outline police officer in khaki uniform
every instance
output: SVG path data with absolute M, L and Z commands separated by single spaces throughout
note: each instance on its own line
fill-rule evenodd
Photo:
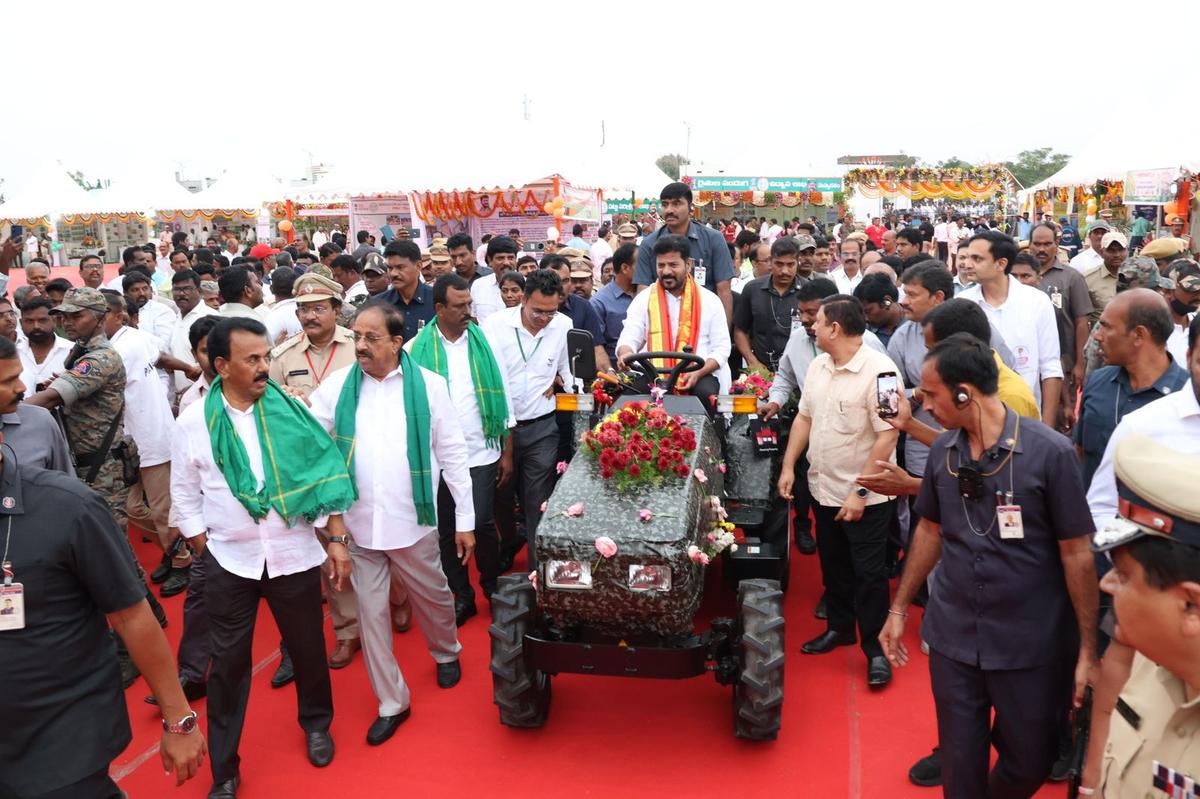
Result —
M 102 320 L 108 312 L 108 301 L 98 289 L 77 286 L 66 292 L 62 303 L 53 312 L 61 322 L 67 337 L 76 342 L 64 363 L 64 371 L 51 381 L 47 388 L 28 397 L 26 402 L 52 410 L 60 409 L 78 477 L 86 482 L 104 498 L 128 545 L 126 504 L 129 488 L 125 481 L 126 459 L 132 459 L 130 475 L 137 475 L 136 456 L 129 451 L 123 424 L 126 375 L 122 359 L 105 335 Z M 121 662 L 123 685 L 127 688 L 139 673 L 122 644 L 118 652 Z M 165 613 L 147 584 L 146 598 L 160 625 L 166 627 Z M 146 585 L 145 573 L 129 547 L 139 579 Z
M 1094 537 L 1094 550 L 1110 553 L 1114 568 L 1102 579 L 1101 588 L 1113 595 L 1116 620 L 1115 639 L 1137 650 L 1128 681 L 1120 693 L 1111 721 L 1098 785 L 1081 785 L 1080 794 L 1116 799 L 1196 796 L 1200 779 L 1200 499 L 1195 490 L 1195 476 L 1200 473 L 1200 457 L 1181 454 L 1139 433 L 1120 440 L 1113 457 L 1121 514 Z
M 276 346 L 271 353 L 270 378 L 294 395 L 306 399 L 328 375 L 355 362 L 354 336 L 348 329 L 337 324 L 342 305 L 342 288 L 337 282 L 318 271 L 309 271 L 296 280 L 293 289 L 297 316 L 303 330 Z M 337 669 L 347 666 L 360 648 L 355 597 L 347 585 L 340 591 L 332 591 L 327 573 L 322 569 L 322 577 L 333 623 L 337 644 L 329 659 L 329 667 Z

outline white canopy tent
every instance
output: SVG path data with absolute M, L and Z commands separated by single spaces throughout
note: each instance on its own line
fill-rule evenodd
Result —
M 283 200 L 290 190 L 275 176 L 264 170 L 253 168 L 227 170 L 212 186 L 196 194 L 189 194 L 192 203 L 187 209 L 220 210 L 239 210 L 256 212 L 266 203 Z
M 86 205 L 90 200 L 89 193 L 77 184 L 60 164 L 47 162 L 36 166 L 4 185 L 3 190 L 6 200 L 0 207 L 0 220 L 16 221 L 49 218 L 51 222 L 61 213 L 70 212 L 73 207 Z

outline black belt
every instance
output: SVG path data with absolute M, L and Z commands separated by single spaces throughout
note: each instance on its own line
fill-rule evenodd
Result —
M 109 450 L 107 453 L 103 452 L 95 452 L 83 454 L 79 454 L 75 456 L 75 463 L 76 469 L 85 468 L 91 468 L 98 465 L 101 465 L 110 459 L 114 459 L 119 457 L 118 453 L 114 450 Z
M 518 420 L 516 424 L 520 427 L 531 425 L 555 417 L 557 411 L 551 411 L 536 418 L 525 420 Z

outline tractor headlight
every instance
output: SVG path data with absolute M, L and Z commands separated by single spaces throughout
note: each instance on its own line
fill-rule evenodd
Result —
M 672 572 L 670 565 L 652 564 L 654 565 L 634 564 L 629 566 L 628 583 L 629 589 L 636 592 L 647 591 L 653 591 L 666 592 L 671 590 Z
M 593 587 L 592 583 L 591 566 L 587 561 L 575 560 L 549 560 L 545 570 L 547 587 L 555 589 L 589 589 Z

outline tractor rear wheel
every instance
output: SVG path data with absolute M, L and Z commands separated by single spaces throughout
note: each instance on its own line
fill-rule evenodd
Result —
M 740 641 L 738 647 L 740 670 L 733 693 L 735 735 L 753 740 L 775 740 L 780 728 L 783 699 L 785 652 L 783 592 L 776 580 L 744 580 L 739 584 L 738 603 Z
M 499 578 L 498 587 L 492 598 L 493 620 L 489 628 L 491 643 L 490 669 L 493 674 L 493 688 L 494 702 L 498 705 L 501 723 L 513 727 L 534 728 L 544 725 L 549 710 L 551 695 L 550 676 L 529 667 L 524 657 L 523 644 L 525 635 L 536 627 L 537 605 L 535 588 L 525 575 L 507 575 Z

